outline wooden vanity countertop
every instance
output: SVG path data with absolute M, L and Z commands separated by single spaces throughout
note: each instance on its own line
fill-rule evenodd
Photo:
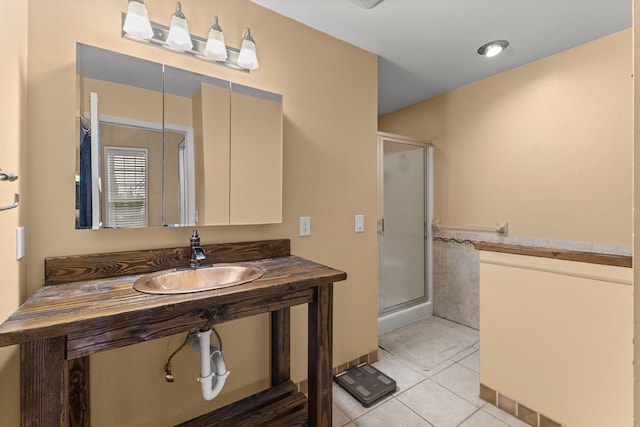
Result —
M 36 340 L 64 336 L 68 336 L 69 358 L 76 357 L 96 351 L 123 346 L 180 332 L 189 328 L 205 327 L 212 324 L 305 302 L 311 300 L 314 288 L 346 279 L 346 273 L 296 256 L 282 256 L 241 262 L 263 269 L 264 275 L 253 282 L 215 290 L 169 295 L 157 295 L 141 293 L 133 289 L 133 283 L 141 274 L 43 286 L 0 326 L 0 347 L 18 344 Z M 109 342 L 100 348 L 101 334 L 109 334 Z

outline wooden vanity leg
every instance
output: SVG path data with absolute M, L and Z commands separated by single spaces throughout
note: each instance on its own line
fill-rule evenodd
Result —
M 290 307 L 271 312 L 271 385 L 276 386 L 290 379 Z
M 89 360 L 89 356 L 73 359 L 68 361 L 69 377 L 69 427 L 90 427 L 90 415 L 89 408 L 90 401 Z
M 333 284 L 315 287 L 314 298 L 308 308 L 308 384 L 309 388 L 308 405 L 308 425 L 312 427 L 326 427 L 331 426 L 332 420 L 332 322 Z
M 21 423 L 22 427 L 39 426 L 68 426 L 68 364 L 66 358 L 66 337 L 57 337 L 57 338 L 38 340 L 26 343 L 21 345 Z

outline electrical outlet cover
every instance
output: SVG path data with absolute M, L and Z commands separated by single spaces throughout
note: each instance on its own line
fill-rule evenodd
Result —
M 310 217 L 308 216 L 301 216 L 299 222 L 299 235 L 302 236 L 310 236 L 311 232 L 310 227 Z

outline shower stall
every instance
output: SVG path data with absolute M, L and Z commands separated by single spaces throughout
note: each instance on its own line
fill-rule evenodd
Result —
M 431 225 L 433 218 L 433 150 L 430 142 L 379 132 L 378 142 L 379 174 L 379 207 L 378 232 L 379 254 L 379 312 L 378 330 L 380 334 L 408 324 L 433 313 L 433 278 L 432 271 L 433 259 L 432 252 L 433 242 Z

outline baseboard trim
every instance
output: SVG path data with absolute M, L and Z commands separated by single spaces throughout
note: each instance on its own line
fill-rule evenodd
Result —
M 525 423 L 533 427 L 564 427 L 561 423 L 554 420 L 544 415 L 538 411 L 531 409 L 523 404 L 512 399 L 481 383 L 480 384 L 480 398 L 507 413 L 519 419 Z

